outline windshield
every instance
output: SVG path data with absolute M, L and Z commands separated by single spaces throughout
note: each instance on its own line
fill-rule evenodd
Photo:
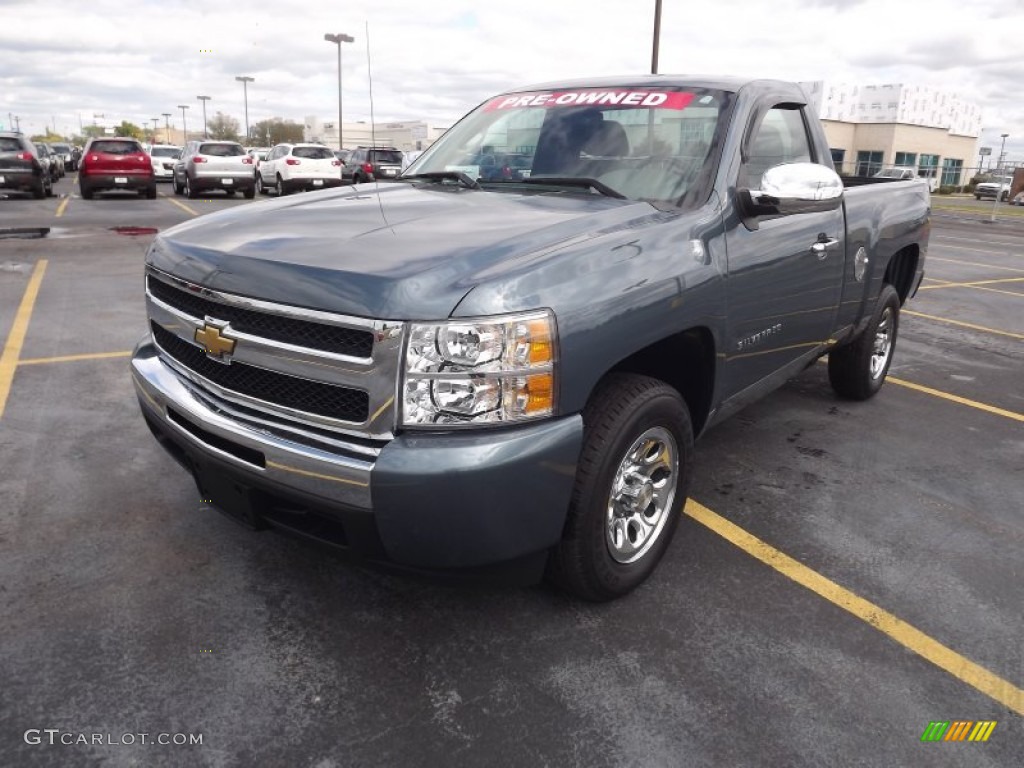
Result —
M 180 153 L 180 148 L 174 147 L 153 147 L 150 154 L 155 157 L 176 158 Z
M 678 205 L 709 171 L 711 151 L 724 131 L 724 114 L 731 94 L 720 91 L 625 87 L 621 88 L 526 92 L 499 96 L 478 107 L 422 155 L 405 174 L 461 172 L 485 185 L 489 182 L 535 183 L 540 179 L 580 179 L 595 180 L 627 198 Z M 584 186 L 574 185 L 574 191 L 590 194 Z
M 369 151 L 369 162 L 384 164 L 400 164 L 402 161 L 402 152 L 395 150 L 378 150 Z
M 136 141 L 116 140 L 97 140 L 88 147 L 90 152 L 102 153 L 114 155 L 127 155 L 142 152 L 141 146 Z
M 292 152 L 293 157 L 311 159 L 336 159 L 332 151 L 326 147 L 310 146 L 312 147 L 295 147 Z
M 241 156 L 246 154 L 242 146 L 238 144 L 223 144 L 210 143 L 199 146 L 199 154 L 208 156 L 229 157 Z

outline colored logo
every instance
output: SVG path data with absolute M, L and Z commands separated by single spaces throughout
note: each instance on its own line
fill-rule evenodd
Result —
M 966 741 L 987 742 L 997 723 L 996 721 L 933 721 L 928 724 L 921 737 L 921 742 L 954 741 Z
M 204 327 L 195 331 L 194 340 L 202 345 L 208 357 L 223 362 L 230 362 L 224 358 L 235 350 L 236 341 L 221 334 L 225 327 L 218 327 L 207 322 Z

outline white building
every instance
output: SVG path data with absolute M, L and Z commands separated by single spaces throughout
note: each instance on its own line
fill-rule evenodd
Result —
M 978 142 L 982 126 L 982 111 L 978 105 L 955 94 L 924 86 L 903 84 L 864 85 L 814 81 L 801 84 L 822 120 L 836 167 L 843 172 L 870 175 L 884 167 L 899 166 L 916 167 L 920 175 L 937 180 L 936 184 L 955 186 L 965 182 L 978 168 Z
M 436 126 L 422 121 L 379 122 L 372 125 L 366 122 L 344 123 L 343 130 L 344 148 L 353 148 L 357 146 L 391 146 L 403 151 L 412 151 L 426 149 L 447 130 L 447 126 Z M 337 121 L 323 120 L 316 116 L 309 115 L 304 118 L 304 140 L 311 142 L 320 142 L 332 147 L 338 147 Z

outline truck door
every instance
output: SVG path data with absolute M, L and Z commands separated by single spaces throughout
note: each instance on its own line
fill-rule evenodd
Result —
M 726 234 L 728 266 L 727 278 L 728 334 L 722 385 L 727 398 L 806 356 L 829 338 L 842 287 L 845 231 L 844 214 L 841 207 L 835 210 L 758 218 L 755 227 L 735 214 Z M 739 167 L 735 188 L 759 189 L 761 176 L 770 168 L 783 163 L 818 161 L 801 105 L 779 104 L 755 113 L 747 152 Z M 740 211 L 735 196 L 733 210 Z

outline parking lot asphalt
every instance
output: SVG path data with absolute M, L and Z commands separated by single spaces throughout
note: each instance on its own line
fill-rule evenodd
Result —
M 609 605 L 580 604 L 545 588 L 448 587 L 362 568 L 282 535 L 247 531 L 201 503 L 192 480 L 155 445 L 140 416 L 127 370 L 128 352 L 145 330 L 141 261 L 153 234 L 119 234 L 114 227 L 165 228 L 199 214 L 260 200 L 175 198 L 164 184 L 156 201 L 115 194 L 101 199 L 0 200 L 0 227 L 50 227 L 47 237 L 0 241 L 0 765 L 219 766 L 1019 766 L 1024 752 L 1024 566 L 1024 220 L 936 210 L 923 288 L 903 313 L 891 378 L 874 400 L 855 404 L 835 398 L 821 363 L 701 438 L 691 498 L 674 542 L 653 578 L 633 595 Z M 987 743 L 921 742 L 931 721 L 996 721 Z M 202 735 L 201 745 L 141 744 L 141 733 Z M 59 743 L 94 734 L 104 743 Z M 70 176 L 55 191 L 72 193 Z

